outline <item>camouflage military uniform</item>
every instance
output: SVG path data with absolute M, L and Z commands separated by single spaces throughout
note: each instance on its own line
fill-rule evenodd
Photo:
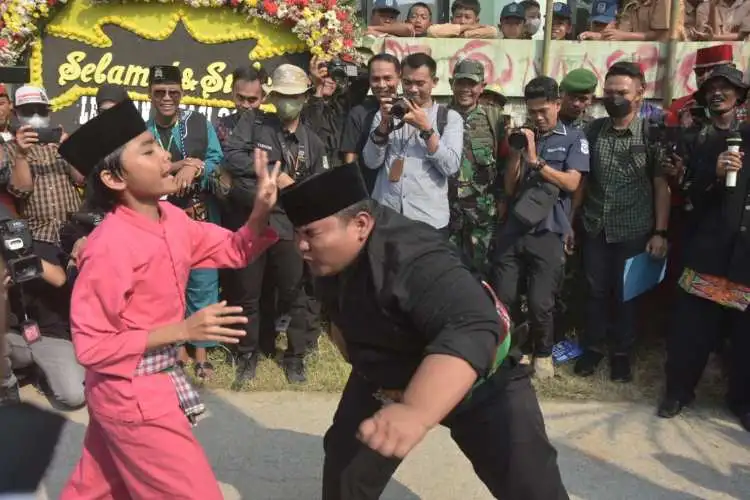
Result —
M 495 153 L 497 123 L 493 124 L 484 106 L 479 105 L 467 114 L 462 114 L 465 126 L 463 155 L 460 169 L 457 175 L 451 178 L 449 194 L 451 212 L 450 233 L 452 242 L 460 249 L 476 271 L 484 274 L 488 266 L 488 252 L 496 224 L 496 203 L 498 171 Z

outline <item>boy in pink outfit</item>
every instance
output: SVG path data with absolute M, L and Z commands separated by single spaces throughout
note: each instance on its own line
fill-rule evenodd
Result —
M 110 212 L 90 237 L 78 261 L 80 271 L 73 293 L 71 311 L 72 338 L 79 362 L 86 368 L 86 396 L 90 417 L 82 457 L 61 495 L 62 500 L 129 499 L 183 499 L 218 500 L 223 497 L 204 452 L 191 431 L 191 420 L 200 410 L 200 399 L 177 364 L 176 343 L 200 341 L 236 343 L 245 330 L 231 328 L 247 321 L 238 307 L 227 307 L 225 302 L 211 305 L 184 320 L 186 285 L 191 268 L 241 268 L 278 240 L 274 231 L 268 228 L 268 216 L 277 199 L 278 165 L 269 173 L 265 152 L 256 151 L 257 191 L 254 208 L 245 226 L 233 233 L 212 224 L 193 221 L 181 209 L 159 199 L 178 190 L 170 171 L 170 155 L 158 145 L 131 101 L 126 100 L 86 123 L 59 147 L 60 154 L 88 176 L 92 207 Z

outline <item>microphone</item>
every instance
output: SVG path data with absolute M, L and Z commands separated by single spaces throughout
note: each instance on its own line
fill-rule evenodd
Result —
M 739 153 L 742 143 L 742 139 L 740 135 L 735 132 L 726 139 L 727 147 L 727 152 L 732 152 Z M 725 182 L 725 186 L 732 188 L 736 186 L 737 178 L 737 170 L 728 170 L 726 173 Z

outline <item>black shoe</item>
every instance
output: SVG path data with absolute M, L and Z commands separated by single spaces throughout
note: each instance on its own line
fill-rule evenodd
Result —
M 657 411 L 657 415 L 662 418 L 669 419 L 673 418 L 679 414 L 680 414 L 683 409 L 686 405 L 678 399 L 671 397 L 666 396 L 660 403 Z
M 610 357 L 610 379 L 615 382 L 627 383 L 632 381 L 632 373 L 630 360 L 627 355 L 614 355 Z
M 243 353 L 238 359 L 234 382 L 232 384 L 231 389 L 235 391 L 241 390 L 245 382 L 252 381 L 256 376 L 258 360 L 258 354 L 253 352 L 254 353 Z
M 19 387 L 17 383 L 7 388 L 0 388 L 0 407 L 13 405 L 21 402 L 19 391 Z
M 576 362 L 574 368 L 574 373 L 579 376 L 584 377 L 588 377 L 594 374 L 599 364 L 603 358 L 603 354 L 592 350 L 586 350 Z
M 307 381 L 304 364 L 302 360 L 298 359 L 291 360 L 285 360 L 283 365 L 286 376 L 289 383 L 303 383 Z

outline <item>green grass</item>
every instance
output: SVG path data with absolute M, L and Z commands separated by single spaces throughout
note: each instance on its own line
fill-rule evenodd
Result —
M 608 368 L 604 361 L 594 376 L 585 378 L 574 376 L 571 363 L 558 367 L 557 376 L 550 381 L 534 381 L 540 397 L 548 399 L 607 401 L 655 402 L 661 393 L 663 385 L 664 347 L 660 340 L 651 340 L 637 348 L 634 358 L 634 382 L 629 384 L 613 383 L 608 379 Z M 242 390 L 264 392 L 285 390 L 336 393 L 342 391 L 351 369 L 325 334 L 320 337 L 318 353 L 309 356 L 306 360 L 308 382 L 303 384 L 289 384 L 277 359 L 261 359 L 256 379 L 246 385 Z M 719 363 L 714 357 L 705 373 L 699 391 L 699 398 L 704 401 L 719 402 L 725 382 Z M 234 369 L 223 350 L 217 348 L 209 355 L 217 370 L 205 387 L 212 388 L 230 389 L 234 376 Z M 279 355 L 283 350 L 284 340 L 282 334 L 279 347 Z

